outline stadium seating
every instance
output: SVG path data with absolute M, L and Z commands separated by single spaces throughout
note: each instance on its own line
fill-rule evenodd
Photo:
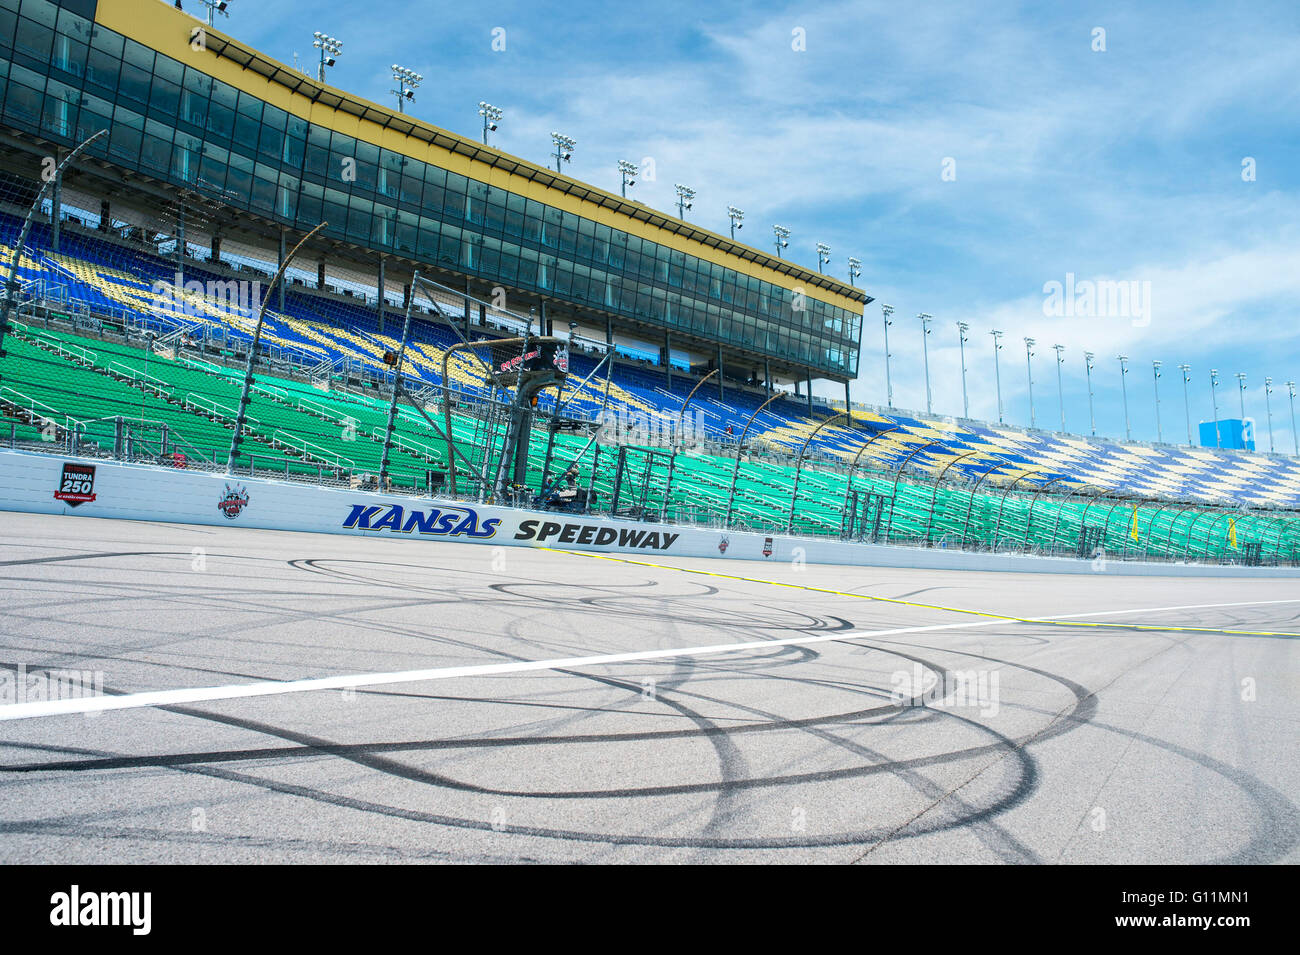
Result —
M 1206 520 L 1187 528 L 1178 525 L 1176 500 L 1257 508 L 1300 508 L 1300 462 L 1294 457 L 1198 448 L 1131 444 L 877 409 L 855 409 L 851 424 L 824 407 L 811 416 L 799 400 L 782 396 L 753 418 L 732 509 L 735 523 L 756 528 L 839 534 L 849 490 L 890 498 L 889 539 L 953 546 L 972 541 L 1062 550 L 1072 546 L 1084 524 L 1099 526 L 1106 550 L 1172 556 L 1227 546 L 1224 521 Z M 70 315 L 94 316 L 112 329 L 154 332 L 171 350 L 163 355 L 103 336 L 82 338 L 57 325 L 18 327 L 0 371 L 0 397 L 17 438 L 32 439 L 52 421 L 103 444 L 119 415 L 137 423 L 131 434 L 162 434 L 196 459 L 224 462 L 243 376 L 235 360 L 249 345 L 255 313 L 251 305 L 198 292 L 172 295 L 175 265 L 138 244 L 64 228 L 58 253 L 51 252 L 48 226 L 37 224 L 17 268 L 19 285 L 66 304 Z M 243 454 L 259 457 L 256 467 L 320 475 L 379 471 L 387 398 L 349 386 L 359 368 L 375 383 L 390 380 L 383 352 L 397 349 L 398 310 L 380 331 L 373 303 L 290 286 L 282 310 L 268 309 L 261 339 L 285 373 L 258 375 Z M 644 496 L 658 508 L 725 514 L 731 489 L 735 442 L 768 395 L 727 381 L 721 398 L 712 380 L 698 390 L 688 409 L 715 448 L 678 455 L 670 490 L 663 475 L 650 477 Z M 608 415 L 666 431 L 674 426 L 698 378 L 641 364 L 618 363 L 609 390 Z M 417 413 L 402 403 L 390 470 L 396 483 L 420 487 L 428 471 L 446 471 L 446 443 Z M 439 386 L 443 357 L 458 335 L 443 323 L 421 316 L 407 354 L 406 374 L 429 386 Z M 604 405 L 604 376 L 578 387 L 597 359 L 575 351 L 565 395 L 570 413 L 594 418 Z M 476 358 L 458 351 L 449 362 L 449 385 L 468 400 L 488 394 Z M 457 412 L 453 430 L 464 445 L 501 440 L 498 427 Z M 590 478 L 605 500 L 613 493 L 615 454 L 606 447 Z M 185 279 L 202 284 L 229 282 L 233 273 L 187 261 Z M 540 482 L 548 438 L 541 431 L 530 437 L 530 483 Z M 1234 534 L 1291 538 L 1245 514 L 1234 525 Z M 20 224 L 13 215 L 0 214 L 0 254 L 10 255 Z M 585 441 L 561 432 L 554 441 L 557 457 L 576 453 Z M 791 459 L 807 447 L 793 519 L 789 509 L 796 478 Z M 449 305 L 448 318 L 465 318 Z

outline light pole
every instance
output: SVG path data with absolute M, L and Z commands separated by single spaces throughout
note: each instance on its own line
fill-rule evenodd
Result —
M 892 323 L 890 319 L 895 309 L 890 305 L 882 303 L 882 308 L 884 332 L 884 352 L 887 393 L 887 406 L 892 409 L 893 405 L 892 384 L 890 374 L 890 354 L 888 340 L 888 329 Z
M 963 417 L 969 420 L 969 408 L 967 386 L 967 370 L 964 357 L 964 346 L 968 339 L 967 335 L 969 328 L 969 324 L 959 320 L 956 324 L 959 331 L 959 343 L 963 404 Z
M 407 68 L 394 64 L 391 67 L 394 82 L 398 84 L 398 89 L 389 91 L 397 97 L 400 112 L 404 112 L 405 103 L 414 100 L 414 93 L 423 80 L 423 76 Z
M 1091 352 L 1085 351 L 1085 364 L 1089 407 L 1090 425 L 1090 434 L 1096 437 L 1096 432 L 1094 406 L 1094 394 L 1091 379 L 1091 372 L 1094 366 L 1095 354 Z
M 334 66 L 336 62 L 336 57 L 341 54 L 342 41 L 317 30 L 314 34 L 313 47 L 320 49 L 320 58 L 318 70 L 318 80 L 324 82 L 326 74 L 326 68 Z
M 1212 402 L 1215 432 L 1216 448 L 1222 448 L 1221 437 L 1217 407 L 1217 394 L 1218 374 L 1217 369 L 1211 369 L 1210 373 L 1212 396 Z
M 818 261 L 818 271 L 822 274 L 824 266 L 828 264 L 831 258 L 830 253 L 830 248 L 826 243 L 818 242 L 816 246 Z
M 926 402 L 927 414 L 932 413 L 932 396 L 928 363 L 928 337 L 930 333 L 930 323 L 933 317 L 926 313 L 919 313 L 917 317 L 921 324 L 923 335 L 924 370 L 926 385 Z
M 572 153 L 576 146 L 576 140 L 552 130 L 551 137 L 555 147 L 556 169 L 557 173 L 562 172 L 562 164 L 567 161 L 571 161 Z
M 1235 375 L 1239 382 L 1239 390 L 1240 410 L 1241 418 L 1244 422 L 1245 417 L 1244 400 L 1246 385 L 1247 374 L 1238 371 Z
M 483 119 L 483 126 L 482 137 L 484 145 L 488 144 L 489 133 L 498 131 L 498 123 L 503 116 L 503 110 L 480 100 L 479 107 L 479 112 Z
M 1154 404 L 1157 429 L 1157 443 L 1163 443 L 1160 411 L 1160 402 L 1158 388 L 1159 380 L 1161 376 L 1160 369 L 1162 362 L 1159 360 L 1153 360 L 1153 374 Z
M 1193 447 L 1194 443 L 1190 420 L 1190 409 L 1188 391 L 1190 366 L 1185 363 L 1180 363 L 1178 367 L 1182 374 L 1184 388 L 1185 408 L 1185 416 L 1187 431 L 1188 445 Z
M 731 238 L 735 240 L 737 231 L 743 228 L 743 224 L 744 212 L 735 206 L 728 206 L 728 215 L 730 220 L 731 232 Z
M 639 168 L 637 164 L 626 160 L 618 160 L 617 164 L 621 178 L 621 194 L 625 200 L 627 196 L 627 188 L 636 184 L 635 178 L 638 173 Z
M 1032 349 L 1036 342 L 1032 337 L 1024 337 L 1024 342 L 1026 347 L 1027 367 L 1028 392 L 1030 416 L 1030 426 L 1032 430 L 1036 425 L 1036 418 L 1033 399 L 1033 390 L 1032 361 L 1033 353 Z
M 781 259 L 781 249 L 788 247 L 788 238 L 791 233 L 789 229 L 779 225 L 773 225 L 772 229 L 775 239 L 776 257 Z
M 996 386 L 998 415 L 999 424 L 1004 423 L 1004 414 L 1002 398 L 1000 386 L 1000 367 L 998 354 L 1002 347 L 1000 341 L 1003 332 L 999 330 L 991 330 L 989 334 L 993 337 L 994 345 L 995 382 Z
M 1054 344 L 1052 347 L 1056 354 L 1056 367 L 1058 382 L 1058 399 L 1061 429 L 1062 434 L 1066 432 L 1065 418 L 1063 400 L 1062 367 L 1064 362 L 1063 356 L 1064 346 L 1059 344 Z
M 850 256 L 847 261 L 848 263 L 848 274 L 851 287 L 855 286 L 854 279 L 861 276 L 862 272 L 860 259 Z
M 1271 412 L 1271 399 L 1273 379 L 1270 377 L 1265 377 L 1265 384 L 1266 413 L 1270 443 L 1270 453 L 1275 453 L 1274 439 Z
M 214 24 L 214 13 L 219 13 L 229 18 L 228 5 L 227 0 L 199 0 L 207 8 L 206 21 L 207 26 L 212 27 Z
M 1288 381 L 1287 384 L 1290 402 L 1290 413 L 1293 432 L 1293 451 L 1296 455 L 1300 455 L 1300 436 L 1298 436 L 1296 426 L 1295 405 L 1294 403 L 1296 394 L 1294 381 Z
M 684 220 L 684 213 L 692 208 L 692 201 L 696 194 L 694 190 L 682 184 L 675 184 L 674 186 L 677 196 L 677 202 L 679 214 L 679 218 Z
M 1117 359 L 1120 363 L 1121 369 L 1121 376 L 1122 392 L 1125 422 L 1126 440 L 1131 440 L 1131 432 L 1130 421 L 1127 402 L 1126 383 L 1126 377 L 1128 372 L 1127 365 L 1128 356 L 1118 354 Z

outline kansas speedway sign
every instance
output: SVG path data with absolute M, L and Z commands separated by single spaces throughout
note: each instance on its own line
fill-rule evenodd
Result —
M 352 503 L 340 523 L 344 530 L 484 542 L 578 546 L 611 549 L 669 551 L 682 535 L 662 529 L 650 529 L 643 525 L 613 526 L 605 522 L 565 522 L 542 519 L 519 519 L 518 512 L 492 507 L 481 508 L 446 504 L 419 508 L 393 503 Z
M 625 549 L 669 550 L 681 535 L 677 533 L 650 531 L 637 528 L 615 528 L 604 524 L 568 523 L 529 519 L 520 522 L 519 529 L 514 535 L 514 540 L 544 543 L 591 545 L 600 547 L 615 546 Z

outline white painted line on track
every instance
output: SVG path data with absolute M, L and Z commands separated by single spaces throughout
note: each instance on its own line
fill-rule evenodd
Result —
M 233 685 L 150 691 L 112 696 L 19 703 L 0 706 L 0 721 L 270 696 L 309 692 L 596 666 L 650 660 L 709 655 L 792 646 L 799 646 L 1022 623 L 1067 621 L 1083 617 L 1300 602 L 1300 598 L 1106 611 L 1025 618 L 998 618 L 840 634 L 678 648 L 669 648 L 533 661 L 469 665 L 389 672 L 356 674 L 288 681 L 263 681 Z

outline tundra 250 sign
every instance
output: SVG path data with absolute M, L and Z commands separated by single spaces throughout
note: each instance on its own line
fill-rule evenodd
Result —
M 466 507 L 442 507 L 429 510 L 407 509 L 395 504 L 375 505 L 355 504 L 341 525 L 346 529 L 369 530 L 387 530 L 408 535 L 414 531 L 424 535 L 455 537 L 463 536 L 478 539 L 490 539 L 495 535 L 501 519 L 493 518 L 482 520 L 474 509 Z
M 514 540 L 545 542 L 552 539 L 559 544 L 588 544 L 600 546 L 615 545 L 626 548 L 634 548 L 668 550 L 680 535 L 676 533 L 650 531 L 585 524 L 565 523 L 535 520 L 523 520 Z
M 64 463 L 58 487 L 53 494 L 54 498 L 74 508 L 81 504 L 96 501 L 96 495 L 94 491 L 95 475 L 95 466 L 72 463 Z

